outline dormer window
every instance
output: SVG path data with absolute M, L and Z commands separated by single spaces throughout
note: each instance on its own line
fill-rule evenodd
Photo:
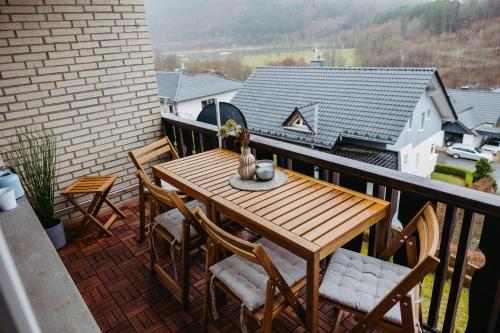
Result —
M 318 111 L 319 103 L 312 103 L 305 106 L 299 108 L 295 108 L 288 118 L 283 124 L 285 128 L 304 132 L 313 133 L 317 133 L 318 121 Z
M 285 124 L 285 128 L 286 127 L 293 129 L 304 131 L 311 132 L 311 130 L 307 124 L 301 116 L 297 113 Z

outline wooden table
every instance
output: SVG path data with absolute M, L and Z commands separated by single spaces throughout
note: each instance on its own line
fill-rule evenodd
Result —
M 221 213 L 303 258 L 307 261 L 306 321 L 307 331 L 317 332 L 318 299 L 320 260 L 324 258 L 374 224 L 389 216 L 389 202 L 385 201 L 282 168 L 289 178 L 287 184 L 271 191 L 252 192 L 235 189 L 229 185 L 228 178 L 236 172 L 239 162 L 237 153 L 221 149 L 213 150 L 160 164 L 153 167 L 154 176 L 168 182 L 194 198 L 205 198 L 209 203 L 212 218 L 216 212 Z

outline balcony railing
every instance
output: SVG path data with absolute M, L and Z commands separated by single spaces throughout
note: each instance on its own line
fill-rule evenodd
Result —
M 366 192 L 369 183 L 372 195 L 391 201 L 391 216 L 397 215 L 400 221 L 405 225 L 426 201 L 445 205 L 439 252 L 440 264 L 435 274 L 428 314 L 424 321 L 424 327 L 430 332 L 453 332 L 457 310 L 466 272 L 468 255 L 474 230 L 482 225 L 478 246 L 485 258 L 485 265 L 474 272 L 470 286 L 469 303 L 469 316 L 466 332 L 499 332 L 499 325 L 497 320 L 500 304 L 500 268 L 499 264 L 500 242 L 500 196 L 480 192 L 467 188 L 463 188 L 429 179 L 344 158 L 305 147 L 252 134 L 250 146 L 258 159 L 277 157 L 278 165 L 359 191 Z M 163 118 L 165 133 L 176 145 L 181 156 L 190 155 L 218 147 L 217 131 L 215 126 L 181 118 L 172 115 L 168 115 Z M 390 227 L 376 226 L 370 230 L 368 253 L 374 256 L 390 237 Z M 448 294 L 444 295 L 450 260 L 453 234 L 458 233 L 458 240 L 450 286 Z M 222 143 L 226 149 L 239 150 L 230 137 Z M 360 250 L 362 238 L 359 237 L 346 246 Z M 448 298 L 444 319 L 440 317 L 440 309 L 444 298 Z M 395 257 L 396 262 L 404 264 L 404 252 Z M 443 324 L 438 330 L 438 323 L 441 318 Z

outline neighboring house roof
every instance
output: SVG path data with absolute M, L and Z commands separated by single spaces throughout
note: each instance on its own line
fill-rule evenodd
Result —
M 257 67 L 231 102 L 241 110 L 247 121 L 250 131 L 264 135 L 283 138 L 292 141 L 328 148 L 332 148 L 340 136 L 385 143 L 395 143 L 419 100 L 428 87 L 434 87 L 443 97 L 439 102 L 449 109 L 450 119 L 455 117 L 435 69 L 429 68 L 362 68 L 344 67 L 340 68 L 330 67 Z M 298 131 L 282 125 L 296 109 L 300 110 L 319 102 L 317 132 Z M 309 108 L 300 113 L 311 127 L 311 112 L 314 116 L 314 109 Z
M 331 151 L 333 154 L 344 157 L 380 166 L 396 170 L 400 169 L 399 168 L 398 157 L 398 153 L 393 151 L 384 150 L 367 147 L 338 141 L 334 146 Z
M 500 116 L 500 94 L 488 91 L 476 91 L 453 89 L 448 89 L 447 91 L 450 99 L 458 116 L 458 119 L 471 129 L 473 129 L 479 125 L 484 123 L 491 124 L 496 124 Z M 479 117 L 482 122 L 478 123 Z M 472 115 L 472 113 L 476 113 L 478 115 Z M 472 116 L 474 119 L 470 119 Z
M 160 97 L 166 98 L 170 101 L 177 102 L 199 98 L 201 97 L 212 96 L 226 92 L 238 90 L 242 85 L 241 81 L 236 80 L 212 73 L 192 74 L 188 73 L 183 70 L 172 72 L 164 72 L 160 71 L 156 72 L 157 82 L 159 94 Z

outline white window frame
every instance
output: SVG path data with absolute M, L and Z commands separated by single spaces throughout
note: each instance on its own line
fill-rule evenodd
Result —
M 412 113 L 409 119 L 408 126 L 408 127 L 407 131 L 411 131 L 412 130 L 413 120 L 413 113 Z
M 310 128 L 307 126 L 302 117 L 298 114 L 296 114 L 287 124 L 285 127 L 285 128 L 302 131 L 305 132 L 311 132 Z
M 425 126 L 426 114 L 425 112 L 422 112 L 421 117 L 421 121 L 419 131 L 424 131 Z

